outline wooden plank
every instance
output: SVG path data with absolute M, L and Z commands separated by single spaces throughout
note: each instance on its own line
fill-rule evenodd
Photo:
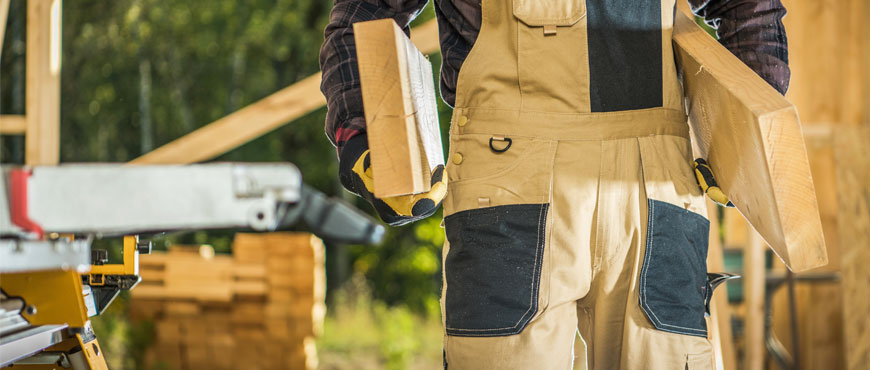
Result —
M 862 110 L 861 85 L 862 76 L 868 70 L 861 63 L 862 46 L 861 41 L 867 34 L 861 8 L 867 0 L 783 0 L 783 4 L 789 13 L 783 20 L 788 36 L 789 66 L 791 70 L 791 81 L 787 96 L 800 110 L 802 120 L 806 122 L 836 122 L 841 124 L 854 125 L 860 123 Z
M 722 188 L 742 214 L 792 271 L 803 271 L 827 264 L 824 238 L 804 143 L 796 110 L 787 100 L 726 49 L 719 44 L 685 15 L 676 13 L 674 39 L 677 58 L 682 69 L 694 139 L 701 155 L 708 160 Z
M 10 4 L 10 0 L 0 0 L 0 59 L 2 59 L 2 51 L 4 42 L 5 32 L 8 15 L 9 8 Z
M 266 269 L 264 265 L 258 264 L 245 264 L 237 263 L 233 265 L 232 272 L 233 276 L 237 279 L 251 280 L 266 279 Z
M 845 364 L 847 369 L 865 369 L 870 362 L 870 304 L 870 271 L 867 267 L 870 263 L 870 184 L 870 149 L 867 145 L 870 140 L 870 126 L 852 129 L 841 128 L 835 136 L 837 190 L 839 209 L 838 223 L 841 243 L 841 259 L 843 299 L 843 322 L 845 346 Z
M 195 316 L 201 314 L 201 310 L 199 305 L 193 302 L 172 302 L 174 303 L 167 304 L 164 310 L 167 316 Z
M 861 89 L 863 97 L 862 109 L 863 111 L 863 121 L 864 127 L 870 127 L 870 33 L 866 32 L 859 32 L 862 38 L 860 48 L 863 51 L 862 56 L 862 62 L 860 70 L 863 77 L 862 87 Z M 870 3 L 858 1 L 861 7 L 862 5 L 862 12 L 856 12 L 862 14 L 862 19 L 870 19 Z
M 414 46 L 392 18 L 354 23 L 354 33 L 367 132 L 374 183 L 374 194 L 379 197 L 413 194 L 425 192 L 431 188 L 431 171 L 436 165 L 443 164 L 442 145 L 438 123 L 431 64 Z
M 842 287 L 834 282 L 827 284 L 809 284 L 802 290 L 798 289 L 796 295 L 803 294 L 807 295 L 796 299 L 805 303 L 797 309 L 806 312 L 806 316 L 798 322 L 799 346 L 802 368 L 808 369 L 823 368 L 844 369 L 844 337 L 843 330 Z M 840 249 L 842 245 L 837 227 L 838 219 L 836 168 L 833 141 L 831 137 L 818 136 L 805 138 L 809 155 L 810 163 L 827 249 L 829 264 L 813 272 L 834 272 L 839 271 L 841 263 Z M 836 123 L 831 125 L 837 130 L 846 129 L 846 125 Z M 817 83 L 825 83 L 822 79 Z
M 23 115 L 0 115 L 0 134 L 5 135 L 22 135 L 26 133 L 27 125 L 26 117 Z
M 744 336 L 744 362 L 740 369 L 753 370 L 764 370 L 764 361 L 766 349 L 764 339 L 764 309 L 765 287 L 765 254 L 764 241 L 756 232 L 750 232 L 748 245 L 744 250 L 744 301 L 746 306 Z
M 177 286 L 171 287 L 147 286 L 138 286 L 132 290 L 131 296 L 135 299 L 162 299 L 166 300 L 175 299 L 185 300 L 186 299 L 194 299 L 200 301 L 230 302 L 232 298 L 232 292 L 228 286 Z
M 56 165 L 60 158 L 60 76 L 61 54 L 61 0 L 32 0 L 27 2 L 26 65 L 26 100 L 27 134 L 25 138 L 25 161 L 27 165 Z
M 714 348 L 714 357 L 717 370 L 736 370 L 736 354 L 734 348 L 731 324 L 731 314 L 727 298 L 727 281 L 717 288 L 714 292 L 711 304 L 711 330 L 709 336 Z M 710 230 L 707 263 L 709 272 L 725 272 L 722 243 L 719 232 L 718 206 L 708 199 L 707 203 L 708 215 L 710 222 Z
M 267 284 L 263 281 L 236 281 L 232 283 L 232 289 L 234 294 L 246 296 L 262 296 L 266 295 L 267 291 Z
M 317 109 L 326 104 L 325 99 L 320 91 L 321 75 L 319 72 L 207 125 L 133 160 L 130 164 L 182 164 L 193 163 L 212 159 Z M 428 54 L 438 51 L 438 44 L 430 41 L 434 37 L 437 41 L 437 25 L 434 19 L 412 30 L 412 34 L 420 33 L 415 39 L 425 44 L 417 47 L 424 53 Z

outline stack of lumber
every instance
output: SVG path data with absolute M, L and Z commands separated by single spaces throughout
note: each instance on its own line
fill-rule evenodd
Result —
M 154 321 L 155 341 L 146 354 L 147 367 L 164 365 L 172 369 L 213 368 L 271 369 L 275 368 L 314 369 L 317 365 L 314 337 L 320 332 L 325 308 L 324 301 L 325 283 L 323 246 L 319 239 L 304 233 L 268 233 L 264 234 L 236 234 L 233 246 L 234 255 L 215 255 L 210 246 L 175 246 L 165 253 L 158 252 L 140 257 L 140 273 L 143 280 L 131 293 L 131 314 L 134 319 L 148 319 Z

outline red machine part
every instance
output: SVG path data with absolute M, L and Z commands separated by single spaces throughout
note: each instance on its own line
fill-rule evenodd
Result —
M 43 238 L 43 230 L 40 225 L 35 222 L 28 217 L 28 211 L 27 198 L 28 194 L 27 181 L 32 173 L 29 169 L 10 170 L 10 197 L 11 219 L 12 223 L 26 231 L 38 233 L 39 238 Z

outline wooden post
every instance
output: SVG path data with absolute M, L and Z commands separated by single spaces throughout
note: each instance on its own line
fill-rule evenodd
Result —
M 753 230 L 749 230 L 749 243 L 744 250 L 744 285 L 745 317 L 744 342 L 745 344 L 743 369 L 750 370 L 763 370 L 766 350 L 764 339 L 764 322 L 765 276 L 765 248 L 763 239 Z
M 5 31 L 10 3 L 10 0 L 0 0 L 0 59 L 2 59 L 2 53 Z
M 861 73 L 863 76 L 863 83 L 861 89 L 861 93 L 864 97 L 862 106 L 864 110 L 864 127 L 870 127 L 870 32 L 861 29 L 866 32 L 859 32 L 863 38 L 861 41 L 861 49 L 865 52 L 860 56 L 865 60 L 861 65 Z M 862 19 L 870 19 L 870 4 L 858 2 L 864 8 Z
M 845 359 L 846 368 L 851 370 L 864 369 L 870 362 L 870 294 L 870 217 L 870 149 L 867 145 L 870 140 L 870 127 L 864 128 L 842 129 L 835 135 L 835 146 L 837 193 L 839 207 L 838 220 L 841 243 L 841 254 L 843 311 Z
M 711 304 L 710 338 L 713 345 L 717 370 L 736 370 L 736 361 L 731 326 L 731 310 L 728 305 L 727 290 L 727 282 L 715 289 Z M 724 272 L 724 259 L 722 241 L 719 234 L 718 206 L 708 199 L 707 203 L 708 215 L 710 222 L 710 230 L 707 263 L 709 272 Z
M 25 161 L 27 165 L 56 165 L 60 158 L 59 146 L 60 142 L 60 79 L 61 57 L 61 0 L 27 0 L 26 99 L 26 117 L 27 123 Z

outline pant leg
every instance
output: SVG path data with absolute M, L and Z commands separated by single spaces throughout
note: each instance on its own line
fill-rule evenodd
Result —
M 695 214 L 683 214 L 704 201 L 703 197 L 689 181 L 690 169 L 686 160 L 687 140 L 671 137 L 652 139 L 622 139 L 602 142 L 602 157 L 611 159 L 613 165 L 603 167 L 601 172 L 593 252 L 593 279 L 589 294 L 577 303 L 578 329 L 587 342 L 590 369 L 711 369 L 712 353 L 710 343 L 697 329 L 670 321 L 663 313 L 673 316 L 668 310 L 682 302 L 673 302 L 672 296 L 652 296 L 656 310 L 647 313 L 641 308 L 640 295 L 644 287 L 641 277 L 645 275 L 647 286 L 667 284 L 665 276 L 653 275 L 663 269 L 675 276 L 688 274 L 690 270 L 676 260 L 667 260 L 662 244 L 670 245 L 681 253 L 701 256 L 689 250 L 692 246 L 673 242 L 684 237 L 682 221 L 671 225 L 654 224 L 655 230 L 649 235 L 649 218 L 660 219 L 660 214 L 650 215 L 650 198 L 654 196 L 670 205 L 680 204 L 674 215 L 666 214 L 671 220 L 683 217 L 694 220 Z M 677 292 L 692 291 L 698 287 L 692 284 L 683 284 L 685 279 L 664 288 Z M 694 299 L 691 314 L 703 318 L 703 298 L 699 309 Z M 644 260 L 657 260 L 658 266 L 645 269 Z M 650 321 L 658 314 L 662 316 L 658 328 Z M 658 249 L 647 251 L 647 243 L 653 241 Z M 661 237 L 677 235 L 681 237 L 663 241 Z M 694 237 L 698 240 L 708 237 L 705 233 Z M 677 294 L 678 300 L 685 298 L 687 294 Z M 706 245 L 702 251 L 706 257 Z
M 503 256 L 493 251 L 480 255 L 475 254 L 488 248 L 486 238 L 497 238 L 504 233 L 515 235 L 525 229 L 520 222 L 511 222 L 512 218 L 522 213 L 522 208 L 516 208 L 519 213 L 489 213 L 493 207 L 483 207 L 471 210 L 477 216 L 462 220 L 469 229 L 457 236 L 457 219 L 445 220 L 448 236 L 444 251 L 444 285 L 442 295 L 442 310 L 447 333 L 444 338 L 446 364 L 449 369 L 570 369 L 574 360 L 574 342 L 577 325 L 576 301 L 588 293 L 591 279 L 591 234 L 600 166 L 598 141 L 573 141 L 554 143 L 546 228 L 547 232 L 539 289 L 538 312 L 523 329 L 512 332 L 500 331 L 491 335 L 482 330 L 484 322 L 508 312 L 509 297 L 488 297 L 504 287 L 504 282 L 490 275 L 491 264 L 504 262 Z M 449 196 L 480 198 L 487 195 L 474 193 L 480 184 L 474 183 Z M 491 223 L 472 227 L 468 225 L 484 218 L 501 222 L 501 227 L 492 227 Z M 487 315 L 464 315 L 467 311 L 474 311 L 479 304 Z M 487 190 L 492 194 L 511 189 L 511 184 L 498 186 L 500 190 Z M 496 249 L 510 248 L 510 242 L 501 241 Z M 514 269 L 504 269 L 506 275 L 523 269 L 513 264 Z M 475 327 L 479 330 L 469 331 L 457 326 Z M 519 175 L 516 181 L 525 182 L 530 180 Z M 539 161 L 532 165 L 539 167 L 548 165 Z M 454 241 L 465 244 L 455 249 Z M 466 291 L 475 291 L 476 295 L 462 294 Z M 455 300 L 463 300 L 463 305 L 457 306 Z M 514 146 L 524 143 L 516 139 Z M 491 325 L 486 329 L 502 329 Z M 476 317 L 475 322 L 468 322 L 472 316 Z M 495 202 L 490 194 L 489 203 Z
M 444 340 L 447 369 L 570 369 L 573 361 L 573 341 L 576 330 L 576 317 L 574 304 L 564 304 L 557 307 L 551 307 L 532 322 L 519 334 L 507 336 L 481 337 L 466 337 L 445 335 Z

